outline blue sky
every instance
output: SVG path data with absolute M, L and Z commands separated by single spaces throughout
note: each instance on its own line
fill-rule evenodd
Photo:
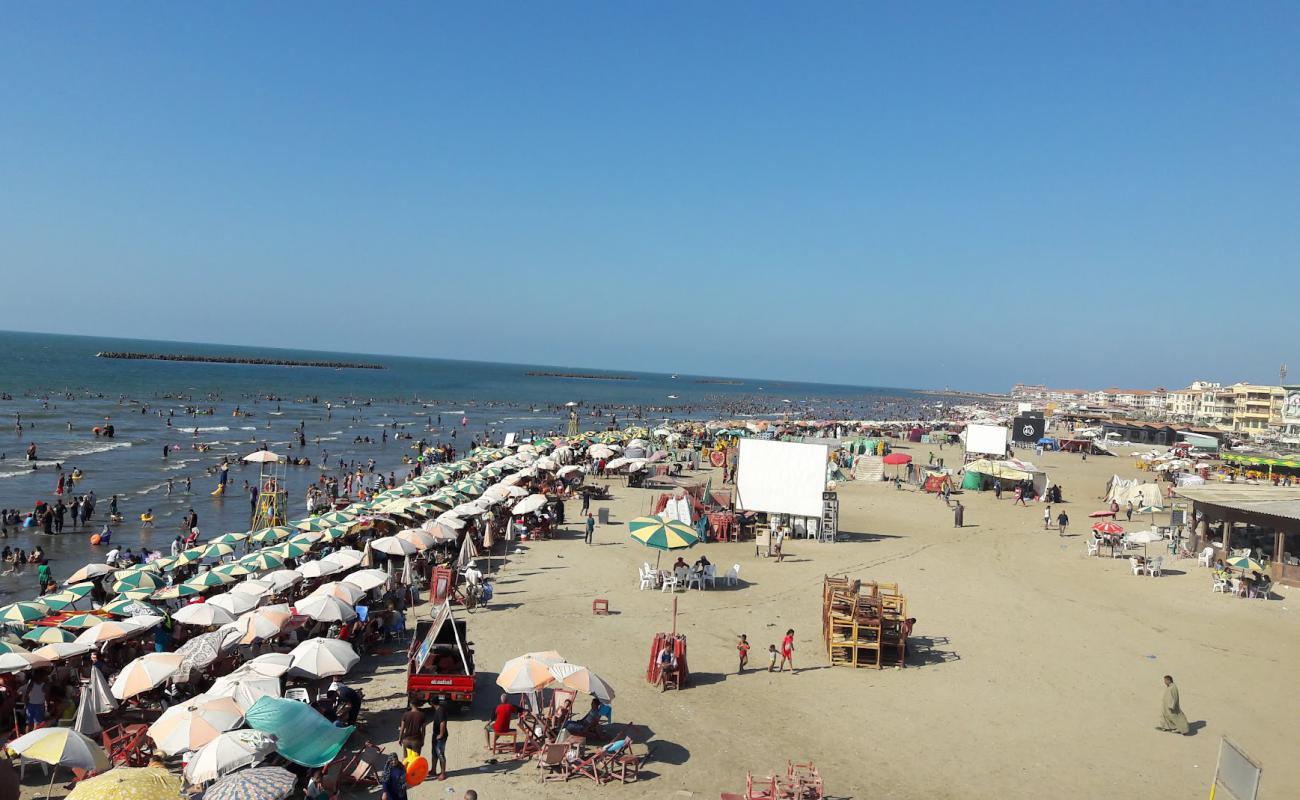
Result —
M 0 41 L 0 256 L 6 328 L 882 385 L 1003 389 L 1016 379 L 1063 386 L 1178 385 L 1195 378 L 1269 380 L 1284 360 L 1300 375 L 1300 359 L 1288 340 L 1300 278 L 1300 7 L 1292 4 L 1060 3 L 916 4 L 594 3 L 315 4 L 5 4 Z

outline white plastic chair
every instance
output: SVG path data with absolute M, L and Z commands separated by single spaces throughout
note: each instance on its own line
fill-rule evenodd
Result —
M 1099 550 L 1100 544 L 1098 540 L 1093 539 L 1086 542 L 1087 548 L 1087 556 L 1099 556 Z
M 738 585 L 738 582 L 741 568 L 740 564 L 736 563 L 732 567 L 724 576 L 727 585 L 734 586 Z
M 1211 565 L 1214 553 L 1214 548 L 1207 546 L 1198 557 L 1198 565 L 1209 568 Z
M 653 572 L 643 567 L 639 571 L 639 590 L 651 589 L 655 588 L 655 578 Z
M 693 585 L 698 589 L 703 590 L 704 584 L 703 575 L 701 571 L 694 571 L 694 570 L 688 573 L 685 584 L 685 587 L 688 591 Z
M 709 564 L 704 569 L 703 579 L 706 584 L 715 587 L 716 587 L 717 578 L 715 565 Z
M 1216 575 L 1212 585 L 1212 592 L 1228 593 L 1230 587 L 1228 581 Z
M 1140 564 L 1136 558 L 1130 557 L 1130 564 L 1133 575 L 1139 576 L 1144 574 L 1144 567 Z
M 1144 571 L 1150 576 L 1155 577 L 1162 576 L 1163 556 L 1156 556 L 1145 566 Z
M 668 573 L 663 576 L 662 581 L 661 592 L 676 591 L 679 585 L 678 577 L 673 573 Z
M 307 689 L 303 687 L 293 687 L 286 690 L 284 694 L 285 699 L 293 700 L 298 702 L 310 704 L 310 699 L 309 694 Z

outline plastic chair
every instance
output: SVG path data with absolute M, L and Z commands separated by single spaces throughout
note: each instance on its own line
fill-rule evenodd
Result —
M 606 703 L 600 705 L 598 711 L 599 714 L 598 721 L 602 720 L 607 723 L 612 723 L 612 708 L 610 704 Z
M 661 590 L 661 592 L 676 591 L 679 585 L 679 580 L 675 574 L 670 573 L 663 576 Z
M 1150 576 L 1155 577 L 1162 576 L 1163 556 L 1156 556 L 1145 566 L 1144 571 Z
M 1213 558 L 1214 550 L 1213 548 L 1207 546 L 1198 557 L 1198 565 L 1209 568 Z
M 703 590 L 704 586 L 704 581 L 702 572 L 692 570 L 694 571 L 689 572 L 686 579 L 685 587 L 688 591 L 693 584 L 698 589 Z
M 737 586 L 740 575 L 741 565 L 737 563 L 732 565 L 732 567 L 724 576 L 726 583 L 731 586 Z
M 704 568 L 703 581 L 707 584 L 716 587 L 717 576 L 716 573 L 716 567 L 710 563 Z
M 1087 548 L 1087 556 L 1099 556 L 1099 551 L 1100 543 L 1094 539 L 1086 542 Z
M 1216 575 L 1213 582 L 1211 591 L 1213 592 L 1228 593 L 1230 586 L 1227 580 L 1220 576 Z
M 1130 557 L 1129 559 L 1132 572 L 1133 575 L 1137 575 L 1139 576 L 1144 574 L 1144 566 L 1135 558 Z
M 652 572 L 644 568 L 639 571 L 639 590 L 651 589 L 655 588 L 655 578 L 653 572 Z

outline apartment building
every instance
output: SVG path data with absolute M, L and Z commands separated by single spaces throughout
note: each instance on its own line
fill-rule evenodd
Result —
M 1242 383 L 1231 386 L 1233 399 L 1232 431 L 1240 433 L 1255 435 L 1267 432 L 1271 428 L 1280 428 L 1282 424 L 1282 408 L 1286 393 L 1283 387 Z

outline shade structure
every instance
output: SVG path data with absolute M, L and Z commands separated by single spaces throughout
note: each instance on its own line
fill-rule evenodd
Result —
M 287 672 L 292 663 L 292 656 L 286 653 L 265 653 L 246 662 L 230 674 L 234 676 L 240 676 L 253 673 L 269 677 L 278 677 Z
M 376 569 L 362 569 L 350 573 L 342 578 L 343 583 L 352 585 L 365 592 L 379 587 L 385 584 L 389 578 L 388 574 L 382 570 Z
M 334 562 L 316 560 L 308 562 L 299 566 L 296 571 L 304 578 L 309 579 L 313 579 L 322 577 L 340 572 L 344 570 L 343 566 Z
M 266 697 L 261 699 L 248 711 L 247 722 L 250 727 L 276 736 L 276 748 L 279 755 L 301 766 L 312 767 L 324 766 L 334 759 L 353 731 L 354 727 L 336 727 L 308 704 L 290 700 Z
M 260 597 L 243 591 L 237 591 L 232 590 L 212 598 L 202 605 L 210 606 L 228 613 L 229 618 L 221 622 L 209 624 L 225 624 L 233 621 L 236 617 L 254 609 L 260 601 Z M 180 617 L 178 612 L 176 618 Z
M 525 653 L 504 663 L 495 683 L 507 692 L 514 693 L 523 693 L 539 691 L 552 683 L 555 679 L 550 670 L 551 665 L 564 661 L 557 653 L 549 652 Z
M 70 728 L 47 727 L 34 730 L 8 743 L 6 748 L 27 758 L 51 765 L 93 771 L 107 770 L 111 765 L 108 756 L 100 746 L 84 735 Z
M 71 643 L 75 638 L 75 634 L 58 627 L 48 626 L 40 626 L 23 634 L 22 640 L 44 644 L 50 644 Z
M 549 670 L 557 683 L 566 688 L 585 693 L 607 702 L 615 698 L 615 692 L 612 686 L 597 674 L 582 666 L 565 662 L 549 665 Z
M 365 596 L 365 591 L 358 586 L 346 581 L 332 581 L 323 584 L 311 592 L 309 597 L 326 596 L 333 597 L 350 606 L 354 606 L 359 600 Z
M 233 647 L 233 643 L 225 645 L 226 634 L 221 630 L 214 632 L 205 633 L 190 639 L 183 644 L 176 652 L 183 656 L 183 662 L 177 676 L 178 680 L 190 678 L 190 672 L 200 670 L 213 662 L 226 650 Z
M 646 546 L 657 550 L 668 551 L 691 548 L 699 541 L 695 530 L 686 524 L 673 520 L 667 520 L 657 517 L 642 517 L 629 521 L 628 526 L 632 538 Z
M 250 574 L 256 570 L 249 565 L 237 562 L 223 564 L 215 567 L 212 571 L 222 575 L 230 576 L 232 578 L 240 578 Z
M 211 543 L 203 548 L 202 554 L 204 558 L 215 559 L 234 553 L 234 548 L 232 545 L 223 543 Z
M 150 653 L 135 659 L 119 672 L 111 687 L 111 692 L 116 699 L 123 700 L 153 689 L 173 675 L 181 668 L 184 656 L 178 653 Z
M 21 651 L 15 651 L 0 654 L 0 674 L 9 674 L 23 672 L 33 668 L 41 668 L 51 666 L 52 662 L 45 658 L 32 653 Z
M 203 547 L 195 547 L 183 551 L 175 557 L 170 566 L 172 568 L 180 566 L 186 566 L 203 560 Z
M 194 753 L 184 769 L 184 776 L 189 782 L 196 785 L 211 782 L 230 774 L 235 770 L 258 763 L 275 751 L 275 738 L 270 734 L 256 730 L 243 729 L 224 732 Z
M 77 636 L 75 641 L 86 644 L 94 645 L 135 635 L 141 632 L 142 628 L 132 621 L 110 621 L 87 629 Z
M 1116 523 L 1110 521 L 1106 521 L 1093 524 L 1092 529 L 1096 532 L 1109 535 L 1112 535 L 1124 533 L 1124 528 Z
M 882 458 L 882 463 L 886 465 L 896 466 L 911 463 L 912 459 L 910 455 L 903 453 L 895 452 L 887 455 Z
M 283 559 L 297 559 L 306 555 L 311 550 L 311 545 L 290 541 L 285 542 L 265 549 L 264 554 Z
M 282 631 L 289 618 L 288 614 L 280 614 L 263 609 L 259 609 L 245 614 L 233 623 L 221 629 L 227 631 L 233 631 L 238 634 L 235 639 L 239 644 L 251 644 L 278 636 Z
M 379 552 L 389 555 L 401 556 L 414 554 L 417 550 L 416 546 L 395 536 L 389 536 L 373 540 L 370 544 L 371 548 Z
M 97 578 L 115 571 L 115 567 L 102 563 L 90 563 L 80 568 L 67 578 L 67 583 L 72 584 L 93 580 Z
M 235 617 L 229 610 L 208 602 L 202 603 L 192 603 L 183 607 L 175 612 L 171 617 L 177 622 L 185 624 L 207 627 L 227 624 L 234 621 Z
M 198 574 L 186 581 L 181 585 L 194 587 L 204 591 L 231 583 L 236 582 L 236 577 L 209 570 Z
M 50 643 L 38 648 L 31 652 L 35 655 L 53 662 L 82 655 L 90 652 L 91 646 L 71 641 Z
M 210 540 L 209 544 L 236 544 L 247 540 L 250 534 L 246 532 L 241 533 L 237 532 L 232 532 L 221 535 Z
M 39 601 L 52 612 L 74 611 L 86 611 L 93 607 L 88 588 L 85 593 L 79 593 L 73 586 L 62 591 L 42 596 Z
M 250 534 L 248 540 L 255 543 L 264 544 L 281 540 L 287 538 L 294 533 L 294 528 L 286 526 L 275 526 L 261 529 Z
M 177 599 L 183 597 L 195 596 L 206 591 L 206 587 L 197 586 L 186 583 L 182 583 L 173 586 L 165 587 L 154 592 L 151 596 L 152 599 L 161 600 Z
M 285 556 L 268 548 L 249 555 L 240 560 L 240 563 L 255 571 L 277 570 L 284 565 Z
M 350 548 L 344 548 L 331 553 L 323 557 L 321 560 L 339 564 L 346 569 L 358 566 L 363 561 L 365 556 L 361 551 Z
M 80 631 L 101 624 L 106 621 L 104 617 L 88 613 L 82 613 L 69 616 L 60 622 L 59 626 L 68 630 Z
M 238 676 L 227 675 L 217 679 L 205 694 L 211 697 L 228 697 L 234 700 L 241 710 L 248 711 L 262 696 L 281 697 L 280 679 L 250 672 Z
M 223 732 L 238 726 L 243 718 L 243 713 L 232 699 L 227 697 L 212 698 L 201 695 L 180 705 L 172 706 L 148 729 L 149 735 L 163 753 L 170 756 L 188 750 L 194 750 L 210 742 Z
M 278 463 L 280 456 L 269 450 L 262 449 L 254 452 L 242 458 L 241 460 L 248 463 Z
M 271 584 L 274 591 L 279 592 L 304 580 L 304 576 L 300 571 L 283 569 L 268 573 L 258 578 Z
M 407 529 L 396 534 L 396 537 L 413 545 L 418 550 L 425 550 L 437 543 L 435 537 L 425 531 L 418 529 Z
M 0 621 L 20 623 L 34 622 L 48 616 L 50 612 L 49 608 L 40 602 L 19 601 L 5 606 L 0 611 Z
M 322 622 L 349 622 L 357 618 L 357 613 L 351 605 L 331 595 L 316 595 L 298 601 L 295 605 L 295 612 Z
M 1230 567 L 1241 570 L 1244 572 L 1250 572 L 1255 571 L 1262 572 L 1266 568 L 1257 561 L 1247 556 L 1238 556 L 1226 559 L 1226 564 Z
M 522 515 L 534 512 L 544 507 L 548 501 L 546 496 L 541 494 L 532 494 L 515 503 L 511 510 L 514 515 Z
M 429 520 L 420 528 L 424 532 L 437 543 L 455 543 L 459 538 L 458 531 L 435 520 Z
M 233 594 L 241 594 L 249 596 L 256 600 L 260 600 L 261 596 L 267 594 L 274 593 L 275 589 L 271 582 L 261 579 L 247 579 L 232 586 L 227 594 L 218 597 L 227 597 Z
M 614 456 L 616 451 L 606 444 L 595 444 L 588 448 L 587 455 L 594 459 L 607 458 Z
M 163 768 L 155 767 L 116 767 L 108 771 L 78 782 L 67 796 L 68 800 L 176 800 L 182 793 L 181 779 Z
M 143 570 L 128 571 L 116 573 L 112 588 L 113 592 L 123 592 L 134 589 L 144 589 L 155 590 L 165 585 L 165 579 L 155 573 Z
M 134 598 L 128 595 L 123 594 L 101 607 L 101 610 L 117 616 L 127 618 L 148 615 L 156 615 L 161 616 L 163 611 L 141 599 Z
M 325 638 L 312 638 L 298 645 L 290 653 L 291 659 L 290 674 L 313 678 L 337 677 L 345 674 L 359 662 L 359 657 L 347 642 Z

